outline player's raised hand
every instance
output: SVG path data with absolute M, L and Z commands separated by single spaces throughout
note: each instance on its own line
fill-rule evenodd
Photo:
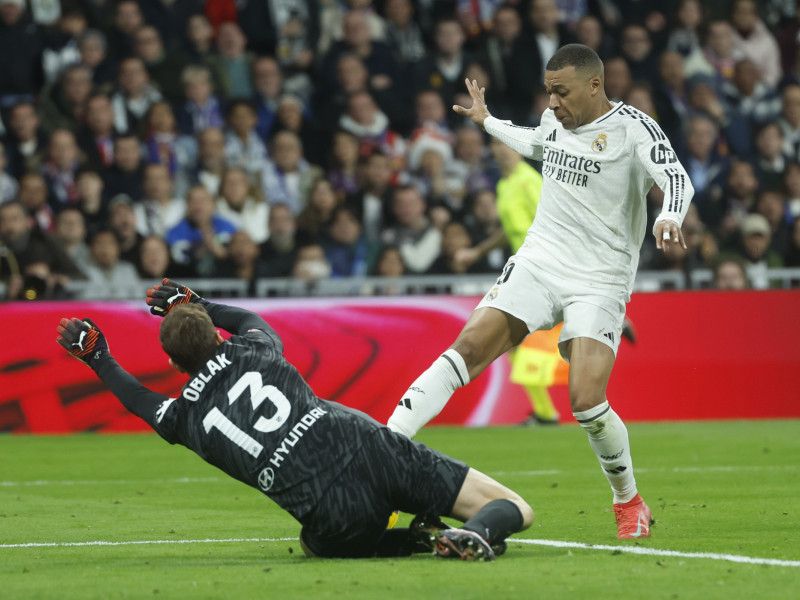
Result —
M 73 356 L 93 368 L 93 363 L 109 352 L 109 347 L 105 337 L 99 329 L 90 319 L 62 318 L 57 328 L 58 338 L 55 340 Z
M 465 83 L 469 94 L 473 102 L 472 107 L 466 108 L 459 105 L 454 105 L 453 110 L 457 113 L 468 117 L 477 125 L 483 129 L 484 120 L 491 115 L 486 105 L 484 97 L 485 89 L 479 87 L 476 80 L 465 79 Z
M 674 221 L 664 220 L 656 224 L 654 231 L 654 235 L 656 240 L 657 248 L 668 254 L 671 246 L 679 244 L 685 251 L 687 248 L 681 228 Z
M 151 314 L 163 317 L 170 312 L 173 307 L 192 302 L 202 302 L 203 298 L 189 288 L 181 284 L 164 277 L 161 284 L 147 290 L 146 302 L 150 307 Z

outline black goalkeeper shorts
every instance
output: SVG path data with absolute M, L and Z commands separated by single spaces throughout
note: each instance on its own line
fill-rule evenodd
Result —
M 452 458 L 393 432 L 387 428 L 381 428 L 371 435 L 343 472 L 340 479 L 330 488 L 311 512 L 303 520 L 302 539 L 315 555 L 323 557 L 372 557 L 393 510 L 414 514 L 450 515 L 469 468 L 464 462 Z

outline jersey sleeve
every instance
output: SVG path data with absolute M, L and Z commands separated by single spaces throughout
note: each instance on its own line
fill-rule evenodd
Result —
M 141 384 L 138 380 L 119 365 L 113 357 L 107 355 L 96 368 L 96 373 L 112 392 L 128 410 L 148 423 L 151 427 L 156 428 L 156 410 L 168 398 L 164 395 L 150 390 Z
M 490 134 L 524 156 L 536 160 L 542 160 L 542 127 L 529 128 L 514 125 L 509 121 L 502 121 L 490 115 L 484 121 L 484 129 Z
M 204 302 L 204 305 L 215 326 L 223 329 L 231 334 L 245 336 L 258 339 L 274 347 L 279 353 L 283 353 L 283 343 L 276 331 L 260 316 L 255 313 L 241 308 L 208 302 Z
M 633 123 L 633 141 L 636 154 L 647 172 L 664 193 L 663 208 L 654 225 L 666 220 L 671 221 L 681 226 L 689 208 L 689 204 L 694 194 L 694 189 L 687 173 L 679 161 L 668 139 L 656 122 L 649 119 Z

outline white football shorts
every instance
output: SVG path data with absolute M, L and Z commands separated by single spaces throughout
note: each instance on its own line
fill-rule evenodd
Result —
M 525 322 L 530 332 L 550 329 L 564 320 L 558 344 L 561 355 L 567 360 L 565 355 L 567 342 L 575 337 L 588 337 L 610 346 L 616 357 L 625 313 L 625 292 L 611 289 L 601 289 L 574 281 L 569 281 L 543 271 L 525 257 L 511 256 L 497 281 L 479 303 L 477 308 L 491 307 L 500 310 Z

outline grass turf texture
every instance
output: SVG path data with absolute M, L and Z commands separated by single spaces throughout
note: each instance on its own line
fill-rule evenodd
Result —
M 507 554 L 494 563 L 464 563 L 423 555 L 400 559 L 326 560 L 304 558 L 296 540 L 105 546 L 0 547 L 0 598 L 224 598 L 247 597 L 298 598 L 516 598 L 713 599 L 797 597 L 800 567 L 747 564 L 703 558 L 636 555 L 610 550 L 548 547 L 510 542 Z M 800 440 L 797 421 L 629 425 L 639 487 L 657 519 L 651 540 L 616 541 L 610 491 L 581 429 L 575 426 L 549 428 L 425 429 L 417 439 L 464 460 L 519 492 L 535 508 L 536 522 L 518 538 L 723 554 L 800 561 Z M 111 542 L 248 538 L 296 538 L 300 527 L 263 495 L 230 479 L 183 448 L 170 447 L 154 435 L 115 436 L 79 435 L 62 437 L 0 436 L 0 544 Z M 401 515 L 400 526 L 406 526 L 411 516 Z

